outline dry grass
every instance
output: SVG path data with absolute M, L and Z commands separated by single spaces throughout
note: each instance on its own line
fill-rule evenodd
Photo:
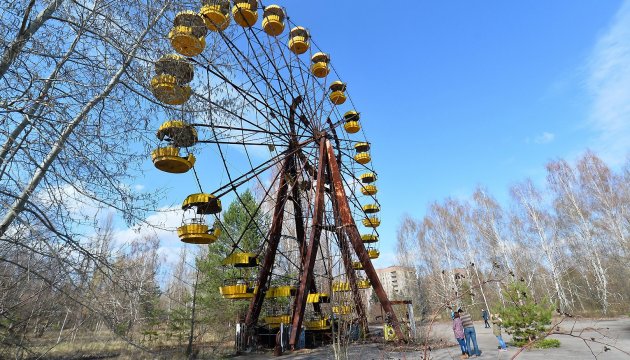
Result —
M 58 334 L 50 332 L 41 337 L 36 339 L 26 346 L 29 350 L 28 355 L 22 352 L 22 357 L 29 359 L 83 359 L 166 359 L 173 360 L 186 359 L 185 352 L 187 345 L 187 338 L 183 337 L 179 339 L 173 335 L 169 338 L 166 334 L 161 333 L 151 339 L 140 334 L 135 334 L 127 341 L 109 332 L 91 333 L 79 333 L 72 340 L 69 334 L 62 337 L 61 341 L 57 344 Z M 214 337 L 207 336 L 203 339 L 197 339 L 193 350 L 199 359 L 214 359 L 224 357 L 233 351 L 230 343 L 214 341 Z M 0 358 L 18 358 L 16 352 L 4 353 L 0 352 Z

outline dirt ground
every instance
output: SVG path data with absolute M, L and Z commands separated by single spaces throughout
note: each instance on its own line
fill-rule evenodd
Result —
M 525 350 L 518 355 L 517 359 L 534 360 L 568 359 L 572 360 L 595 359 L 615 360 L 620 359 L 630 360 L 630 319 L 626 318 L 599 320 L 581 320 L 565 319 L 559 326 L 560 333 L 550 336 L 561 341 L 561 348 Z M 349 346 L 347 359 L 375 360 L 380 359 L 398 360 L 425 359 L 422 351 L 401 351 L 383 344 L 364 344 Z M 491 329 L 484 329 L 483 323 L 475 322 L 478 343 L 480 348 L 483 352 L 481 357 L 491 359 L 510 359 L 521 349 L 517 348 L 509 348 L 507 352 L 499 352 L 497 348 L 497 340 L 493 335 Z M 296 360 L 334 359 L 333 349 L 330 346 L 313 350 L 304 349 L 293 353 L 287 352 L 280 358 Z M 438 343 L 454 344 L 453 334 L 449 324 L 445 323 L 434 324 L 432 333 Z M 459 359 L 460 353 L 459 346 L 451 346 L 440 349 L 430 351 L 428 359 L 441 360 Z M 257 360 L 276 358 L 269 354 L 244 354 L 234 359 L 253 359 Z M 504 340 L 509 341 L 511 336 L 504 334 Z

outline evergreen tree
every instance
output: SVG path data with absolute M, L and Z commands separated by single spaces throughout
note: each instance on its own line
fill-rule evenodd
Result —
M 532 297 L 529 290 L 523 282 L 512 282 L 503 293 L 506 300 L 506 306 L 501 312 L 503 320 L 503 326 L 509 334 L 512 334 L 514 342 L 517 346 L 521 346 L 531 341 L 544 337 L 549 325 L 551 324 L 552 310 L 552 304 L 546 299 L 538 301 Z
M 234 199 L 222 216 L 222 232 L 217 241 L 209 246 L 207 255 L 197 259 L 197 265 L 202 275 L 199 280 L 197 298 L 197 306 L 200 322 L 207 324 L 214 330 L 216 335 L 228 338 L 234 336 L 232 325 L 245 315 L 249 302 L 223 299 L 219 292 L 219 287 L 223 286 L 225 282 L 240 278 L 251 280 L 257 275 L 257 268 L 236 269 L 222 266 L 222 261 L 234 251 L 240 251 L 257 253 L 259 248 L 263 243 L 263 236 L 260 231 L 266 232 L 265 217 L 260 209 L 257 213 L 258 204 L 251 191 L 247 190 Z M 254 215 L 253 221 L 250 216 Z M 238 245 L 233 243 L 238 241 Z

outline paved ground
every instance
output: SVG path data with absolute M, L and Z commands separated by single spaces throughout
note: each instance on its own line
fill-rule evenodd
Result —
M 561 340 L 561 347 L 556 349 L 534 350 L 524 351 L 518 355 L 517 359 L 530 360 L 541 360 L 564 359 L 576 360 L 589 359 L 603 359 L 607 360 L 630 359 L 630 319 L 626 318 L 611 320 L 582 320 L 578 321 L 566 320 L 560 325 L 560 331 L 573 335 L 556 334 L 551 337 Z M 386 350 L 381 343 L 350 346 L 347 359 L 375 360 L 379 359 L 402 360 L 423 359 L 423 352 L 419 351 L 398 352 L 392 349 Z M 497 342 L 490 329 L 484 329 L 482 324 L 476 323 L 476 329 L 479 346 L 483 353 L 481 358 L 492 359 L 511 359 L 517 352 L 519 348 L 509 348 L 509 352 L 498 352 L 497 347 Z M 335 359 L 331 346 L 314 350 L 303 350 L 293 353 L 286 353 L 280 358 L 298 360 Z M 438 360 L 444 360 L 459 359 L 460 353 L 459 346 L 453 346 L 429 352 L 429 359 Z M 436 324 L 433 330 L 434 336 L 448 343 L 454 343 L 453 335 L 448 324 Z M 251 354 L 237 357 L 235 359 L 269 359 L 273 357 L 268 354 Z M 509 340 L 510 336 L 504 336 L 504 340 Z M 605 347 L 611 349 L 605 352 Z

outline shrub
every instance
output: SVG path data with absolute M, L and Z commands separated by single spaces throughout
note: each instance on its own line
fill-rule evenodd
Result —
M 547 326 L 551 324 L 552 310 L 552 304 L 546 299 L 538 301 L 531 296 L 527 287 L 523 283 L 515 282 L 507 286 L 504 295 L 507 300 L 506 307 L 501 311 L 503 319 L 503 326 L 508 334 L 512 334 L 514 343 L 518 346 L 522 346 L 530 341 L 544 337 L 547 330 Z
M 556 348 L 560 347 L 560 341 L 556 339 L 549 338 L 545 338 L 535 342 L 534 347 L 537 348 L 541 349 Z

